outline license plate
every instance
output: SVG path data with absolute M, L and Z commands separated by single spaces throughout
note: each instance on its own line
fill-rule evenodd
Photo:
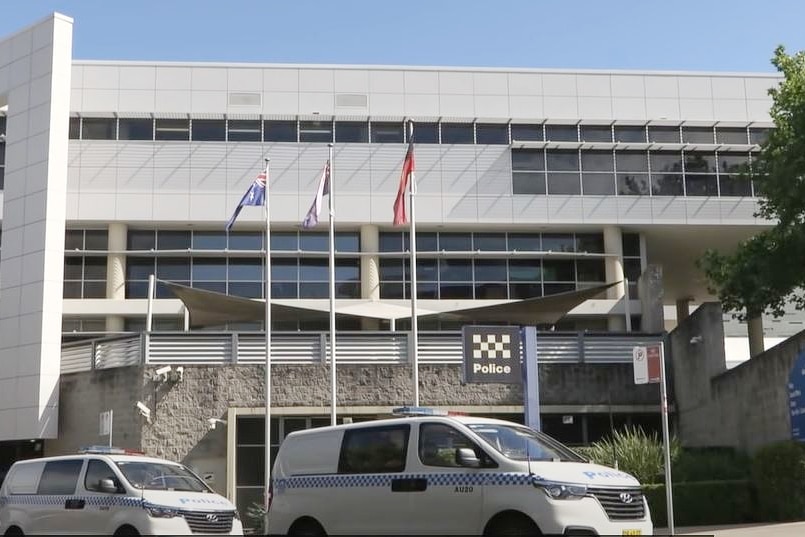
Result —
M 622 535 L 626 536 L 627 535 L 641 535 L 642 533 L 643 532 L 639 529 L 625 529 L 622 531 Z

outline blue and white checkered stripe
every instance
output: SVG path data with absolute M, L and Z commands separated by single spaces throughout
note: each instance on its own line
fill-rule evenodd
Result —
M 7 505 L 64 505 L 67 500 L 72 499 L 84 500 L 87 507 L 142 507 L 144 503 L 142 499 L 138 497 L 120 496 L 101 496 L 54 495 L 18 494 L 13 494 L 6 497 L 0 498 L 0 506 Z
M 530 485 L 540 477 L 524 473 L 497 472 L 491 473 L 440 472 L 429 473 L 407 474 L 354 474 L 332 475 L 306 475 L 274 480 L 274 486 L 278 494 L 286 489 L 327 488 L 380 487 L 390 487 L 393 479 L 426 479 L 429 486 L 517 486 Z

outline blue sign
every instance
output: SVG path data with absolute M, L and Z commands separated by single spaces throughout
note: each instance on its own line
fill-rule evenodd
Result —
M 791 419 L 791 426 L 792 438 L 795 440 L 805 442 L 805 350 L 799 352 L 799 354 L 793 365 L 790 373 L 788 386 L 789 398 L 789 408 Z

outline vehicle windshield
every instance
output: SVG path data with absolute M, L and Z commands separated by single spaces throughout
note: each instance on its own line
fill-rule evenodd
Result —
M 189 470 L 182 465 L 150 462 L 144 461 L 116 461 L 117 465 L 131 485 L 138 489 L 201 492 L 210 492 L 210 488 Z
M 586 462 L 583 458 L 559 442 L 544 434 L 523 426 L 479 423 L 466 425 L 482 438 L 491 446 L 507 458 L 520 461 L 530 460 L 535 461 L 553 461 Z

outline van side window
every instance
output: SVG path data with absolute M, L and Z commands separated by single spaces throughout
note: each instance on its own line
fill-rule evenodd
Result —
M 410 429 L 410 425 L 396 425 L 394 426 L 374 427 L 362 429 L 352 429 L 345 431 L 340 454 L 338 472 L 356 474 L 401 472 L 405 470 L 406 458 Z
M 114 472 L 104 461 L 98 460 L 89 460 L 85 476 L 84 484 L 84 488 L 89 491 L 100 492 L 108 492 L 101 489 L 100 484 L 101 480 L 106 479 L 112 480 L 118 488 L 118 492 L 120 492 L 120 486 L 119 481 Z
M 472 449 L 482 461 L 486 458 L 482 450 L 466 436 L 449 425 L 434 423 L 425 423 L 420 425 L 419 444 L 418 448 L 420 461 L 426 466 L 449 467 L 456 467 L 460 466 L 456 461 L 457 449 L 466 448 Z
M 37 494 L 42 495 L 70 495 L 75 494 L 77 483 L 84 461 L 81 459 L 48 462 L 45 466 L 39 484 Z

